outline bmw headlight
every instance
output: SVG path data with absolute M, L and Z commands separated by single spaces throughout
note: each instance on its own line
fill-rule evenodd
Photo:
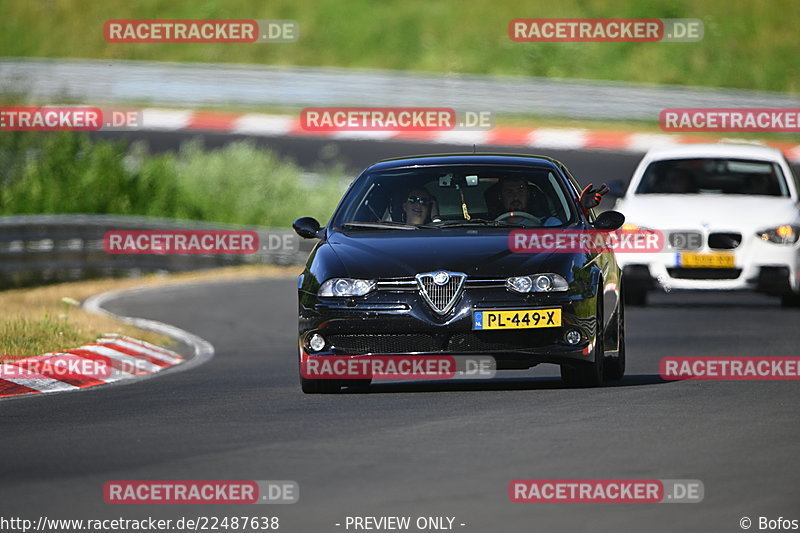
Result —
M 569 287 L 567 282 L 561 275 L 550 273 L 544 274 L 537 274 L 525 276 L 520 276 L 507 278 L 506 283 L 506 287 L 511 290 L 519 293 L 542 292 L 553 292 L 566 291 Z
M 800 227 L 787 224 L 761 231 L 760 231 L 755 234 L 763 240 L 778 244 L 795 244 L 800 236 Z
M 376 280 L 370 280 L 346 278 L 332 278 L 322 283 L 318 292 L 318 296 L 333 297 L 350 297 L 363 296 L 374 290 L 376 284 Z

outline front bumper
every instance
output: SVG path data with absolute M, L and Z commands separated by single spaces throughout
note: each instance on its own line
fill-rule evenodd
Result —
M 308 355 L 380 355 L 413 354 L 421 357 L 438 355 L 461 356 L 488 355 L 494 357 L 498 369 L 525 369 L 540 363 L 573 364 L 593 361 L 593 347 L 597 322 L 594 314 L 596 294 L 556 293 L 520 295 L 497 285 L 464 290 L 454 309 L 440 317 L 422 299 L 417 290 L 378 290 L 361 299 L 307 298 L 312 304 L 304 308 L 301 294 L 300 321 L 300 340 L 302 351 L 309 351 L 305 341 L 314 333 L 321 334 L 326 341 L 325 349 Z M 473 330 L 473 311 L 486 310 L 539 309 L 537 308 L 561 308 L 562 326 L 555 327 L 506 330 Z M 568 329 L 577 329 L 581 334 L 580 343 L 569 345 L 564 338 Z
M 754 236 L 742 241 L 741 245 L 732 250 L 711 249 L 706 246 L 692 252 L 706 253 L 723 252 L 734 253 L 734 268 L 682 268 L 678 259 L 679 250 L 666 249 L 659 253 L 621 253 L 617 255 L 618 262 L 625 272 L 626 285 L 630 288 L 635 287 L 643 289 L 662 287 L 666 290 L 752 290 L 776 295 L 800 291 L 799 244 L 791 245 L 779 245 L 762 241 Z

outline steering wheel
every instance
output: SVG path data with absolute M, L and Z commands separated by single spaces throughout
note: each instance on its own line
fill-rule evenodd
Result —
M 495 218 L 496 221 L 501 221 L 512 218 L 520 218 L 534 221 L 541 226 L 542 222 L 538 217 L 524 211 L 510 211 L 504 213 L 500 215 Z

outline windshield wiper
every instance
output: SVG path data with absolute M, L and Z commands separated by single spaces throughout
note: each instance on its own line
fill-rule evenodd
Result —
M 505 221 L 489 220 L 477 218 L 472 218 L 468 220 L 454 220 L 434 225 L 439 228 L 446 227 L 478 226 L 499 227 L 527 227 L 521 224 L 507 222 Z
M 386 229 L 409 230 L 417 230 L 418 226 L 406 224 L 401 222 L 387 221 L 380 221 L 378 222 L 346 222 L 341 225 L 344 227 L 350 228 L 373 229 Z

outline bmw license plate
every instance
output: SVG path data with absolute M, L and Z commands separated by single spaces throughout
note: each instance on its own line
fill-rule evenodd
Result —
M 685 252 L 677 254 L 677 266 L 687 268 L 734 268 L 735 264 L 734 258 L 734 254 L 730 253 L 697 253 Z
M 543 309 L 507 310 L 485 310 L 473 312 L 473 330 L 523 329 L 557 327 L 561 327 L 561 308 L 556 308 Z

